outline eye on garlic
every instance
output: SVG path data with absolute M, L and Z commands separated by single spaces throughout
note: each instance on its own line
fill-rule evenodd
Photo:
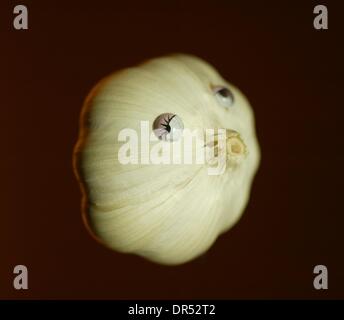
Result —
M 208 250 L 220 234 L 231 228 L 241 216 L 248 201 L 252 182 L 260 161 L 260 150 L 256 137 L 253 111 L 247 100 L 238 89 L 224 80 L 214 68 L 199 58 L 187 55 L 174 55 L 150 60 L 138 66 L 117 72 L 100 81 L 89 94 L 82 109 L 79 136 L 74 152 L 74 168 L 83 193 L 83 214 L 88 228 L 99 241 L 111 249 L 127 253 L 134 253 L 161 264 L 176 265 L 190 261 Z M 162 161 L 151 160 L 155 157 Z

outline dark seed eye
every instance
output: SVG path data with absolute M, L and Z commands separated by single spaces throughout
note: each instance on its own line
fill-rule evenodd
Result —
M 226 97 L 231 97 L 231 95 L 230 91 L 226 88 L 223 88 L 218 91 L 218 92 L 221 96 Z
M 153 126 L 153 130 L 155 134 L 160 140 L 173 141 L 178 140 L 181 136 L 184 127 L 183 124 L 182 120 L 175 114 L 169 113 L 165 113 L 160 115 L 154 120 Z
M 232 93 L 227 87 L 221 86 L 215 86 L 214 88 L 213 86 L 213 91 L 219 103 L 226 108 L 232 106 L 234 103 L 234 97 Z

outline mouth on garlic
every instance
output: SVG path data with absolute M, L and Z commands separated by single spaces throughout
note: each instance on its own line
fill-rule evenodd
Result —
M 81 113 L 79 137 L 74 150 L 73 162 L 76 175 L 80 183 L 83 194 L 83 216 L 89 230 L 101 243 L 114 250 L 126 253 L 133 253 L 160 264 L 175 265 L 187 262 L 202 254 L 210 248 L 220 234 L 228 230 L 239 220 L 248 202 L 252 182 L 260 161 L 260 148 L 256 137 L 253 111 L 248 101 L 238 89 L 224 80 L 214 68 L 202 60 L 191 55 L 174 55 L 150 60 L 138 66 L 117 72 L 100 81 L 87 97 Z

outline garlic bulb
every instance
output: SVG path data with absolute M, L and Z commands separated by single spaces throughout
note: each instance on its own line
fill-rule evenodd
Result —
M 260 154 L 254 126 L 254 115 L 248 101 L 238 89 L 224 80 L 210 65 L 198 58 L 187 55 L 173 55 L 148 61 L 141 65 L 119 71 L 102 80 L 90 93 L 82 109 L 79 138 L 74 151 L 74 167 L 83 191 L 83 212 L 88 228 L 101 243 L 117 251 L 137 254 L 157 263 L 173 265 L 184 263 L 200 255 L 209 249 L 219 235 L 233 226 L 240 217 L 248 201 L 252 181 L 259 164 Z

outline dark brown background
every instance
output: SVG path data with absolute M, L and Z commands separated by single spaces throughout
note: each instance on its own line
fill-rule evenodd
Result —
M 343 141 L 343 20 L 344 8 L 333 2 L 294 1 L 270 3 L 262 1 L 213 1 L 206 3 L 179 1 L 158 1 L 141 4 L 123 1 L 102 2 L 98 1 L 24 1 L 1 2 L 0 19 L 1 150 L 0 269 L 0 298 L 108 298 L 112 299 L 145 298 L 344 298 L 344 271 L 343 246 L 344 242 L 343 175 L 344 146 Z M 134 256 L 115 253 L 97 244 L 88 234 L 81 220 L 79 187 L 72 172 L 71 157 L 78 130 L 78 118 L 83 99 L 95 82 L 112 71 L 138 63 L 145 59 L 172 52 L 182 52 L 195 54 L 209 61 L 230 81 L 240 87 L 249 98 L 255 110 L 258 136 L 262 150 L 262 164 L 254 182 L 250 203 L 240 222 L 229 232 L 222 236 L 205 256 L 179 267 L 163 267 Z M 12 288 L 13 266 L 24 263 L 29 269 L 29 291 L 17 291 Z M 15 31 L 12 26 L 14 4 L 27 4 L 29 11 L 29 31 Z M 329 31 L 316 31 L 313 27 L 313 7 L 318 3 L 327 4 L 329 11 Z M 317 292 L 313 287 L 313 266 L 324 263 L 329 269 L 329 290 Z

